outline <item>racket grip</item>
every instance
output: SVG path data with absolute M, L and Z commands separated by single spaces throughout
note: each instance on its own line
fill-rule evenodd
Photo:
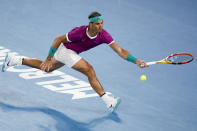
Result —
M 151 61 L 153 62 L 148 62 L 146 63 L 148 66 L 151 65 L 158 63 L 155 61 Z M 143 64 L 140 65 L 142 68 L 146 66 Z
M 151 62 L 147 62 L 147 65 L 152 65 L 158 63 L 155 61 Z

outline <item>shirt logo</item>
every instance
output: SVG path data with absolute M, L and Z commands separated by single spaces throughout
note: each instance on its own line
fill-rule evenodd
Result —
M 95 40 L 92 42 L 95 44 L 99 44 L 99 42 Z
M 80 41 L 84 42 L 86 39 L 85 38 Z

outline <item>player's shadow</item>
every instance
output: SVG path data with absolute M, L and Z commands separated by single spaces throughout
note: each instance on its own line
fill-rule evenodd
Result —
M 112 120 L 118 123 L 121 123 L 121 120 L 116 113 L 111 113 L 106 116 L 101 117 L 93 120 L 87 123 L 79 122 L 73 119 L 58 111 L 53 109 L 48 108 L 32 107 L 19 107 L 3 103 L 4 102 L 0 102 L 0 108 L 5 111 L 16 111 L 33 112 L 40 112 L 45 114 L 49 116 L 55 120 L 56 120 L 56 129 L 59 131 L 91 131 L 91 128 L 97 125 L 98 124 L 100 124 L 106 120 Z M 43 127 L 41 128 L 45 128 L 47 127 Z M 45 130 L 49 130 L 51 129 L 47 129 Z

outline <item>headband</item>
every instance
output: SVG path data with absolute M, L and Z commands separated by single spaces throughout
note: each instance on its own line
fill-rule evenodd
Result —
M 102 17 L 103 16 L 97 16 L 89 19 L 91 23 L 92 22 L 103 20 Z

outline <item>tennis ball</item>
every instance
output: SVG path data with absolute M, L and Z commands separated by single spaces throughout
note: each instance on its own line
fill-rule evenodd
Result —
M 141 75 L 140 79 L 141 81 L 145 81 L 146 79 L 146 75 Z

